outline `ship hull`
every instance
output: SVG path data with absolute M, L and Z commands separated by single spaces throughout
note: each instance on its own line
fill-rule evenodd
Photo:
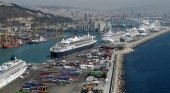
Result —
M 29 44 L 35 44 L 44 43 L 48 41 L 41 41 L 35 42 L 31 41 L 33 42 L 29 42 Z
M 62 52 L 52 52 L 51 50 L 51 57 L 54 58 L 61 58 L 66 57 L 72 54 L 83 51 L 87 49 L 89 49 L 93 47 L 95 43 L 92 43 L 92 44 L 84 46 L 70 50 Z

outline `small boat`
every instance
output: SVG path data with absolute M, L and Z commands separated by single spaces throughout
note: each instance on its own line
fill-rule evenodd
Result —
M 31 44 L 42 43 L 47 41 L 47 39 L 45 37 L 39 36 L 39 38 L 32 39 L 30 42 Z

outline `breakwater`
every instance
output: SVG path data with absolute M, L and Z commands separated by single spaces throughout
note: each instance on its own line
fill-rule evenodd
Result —
M 141 39 L 137 41 L 127 44 L 127 47 L 134 48 L 148 41 L 153 39 L 166 33 L 170 31 L 170 28 L 167 28 L 159 32 L 152 34 Z
M 170 31 L 170 28 L 167 28 L 159 32 L 152 34 L 141 39 L 137 41 L 130 43 L 127 44 L 125 49 L 123 50 L 116 51 L 115 62 L 115 71 L 114 82 L 114 86 L 113 90 L 114 88 L 114 93 L 125 93 L 125 91 L 124 84 L 125 86 L 124 76 L 125 72 L 124 71 L 124 56 L 134 51 L 133 48 L 134 48 L 148 41 L 153 39 L 166 33 Z

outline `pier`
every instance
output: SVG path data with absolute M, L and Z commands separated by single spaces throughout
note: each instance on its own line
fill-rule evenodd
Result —
M 159 32 L 152 34 L 141 39 L 137 41 L 127 44 L 127 47 L 134 48 L 146 42 L 155 38 L 164 34 L 165 34 L 170 31 L 170 28 L 167 28 Z
M 125 93 L 126 89 L 125 91 L 124 84 L 125 86 L 124 76 L 125 72 L 124 71 L 124 62 L 123 64 L 124 59 L 123 59 L 125 55 L 126 55 L 134 51 L 134 49 L 132 49 L 148 41 L 160 36 L 169 32 L 170 30 L 170 28 L 167 28 L 159 32 L 152 34 L 141 39 L 137 41 L 130 43 L 127 44 L 125 48 L 126 49 L 116 51 L 115 56 L 113 56 L 115 60 L 114 62 L 115 66 L 114 65 L 115 70 L 112 72 L 114 73 L 112 79 L 112 86 L 110 86 L 114 89 L 111 91 L 106 93 Z

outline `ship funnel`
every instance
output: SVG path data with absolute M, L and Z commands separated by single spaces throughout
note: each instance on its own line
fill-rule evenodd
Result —
M 76 33 L 74 33 L 73 36 L 73 38 L 76 38 Z
M 16 59 L 15 55 L 12 55 L 10 59 L 11 61 L 15 61 Z
M 88 36 L 90 36 L 89 32 L 88 31 Z

